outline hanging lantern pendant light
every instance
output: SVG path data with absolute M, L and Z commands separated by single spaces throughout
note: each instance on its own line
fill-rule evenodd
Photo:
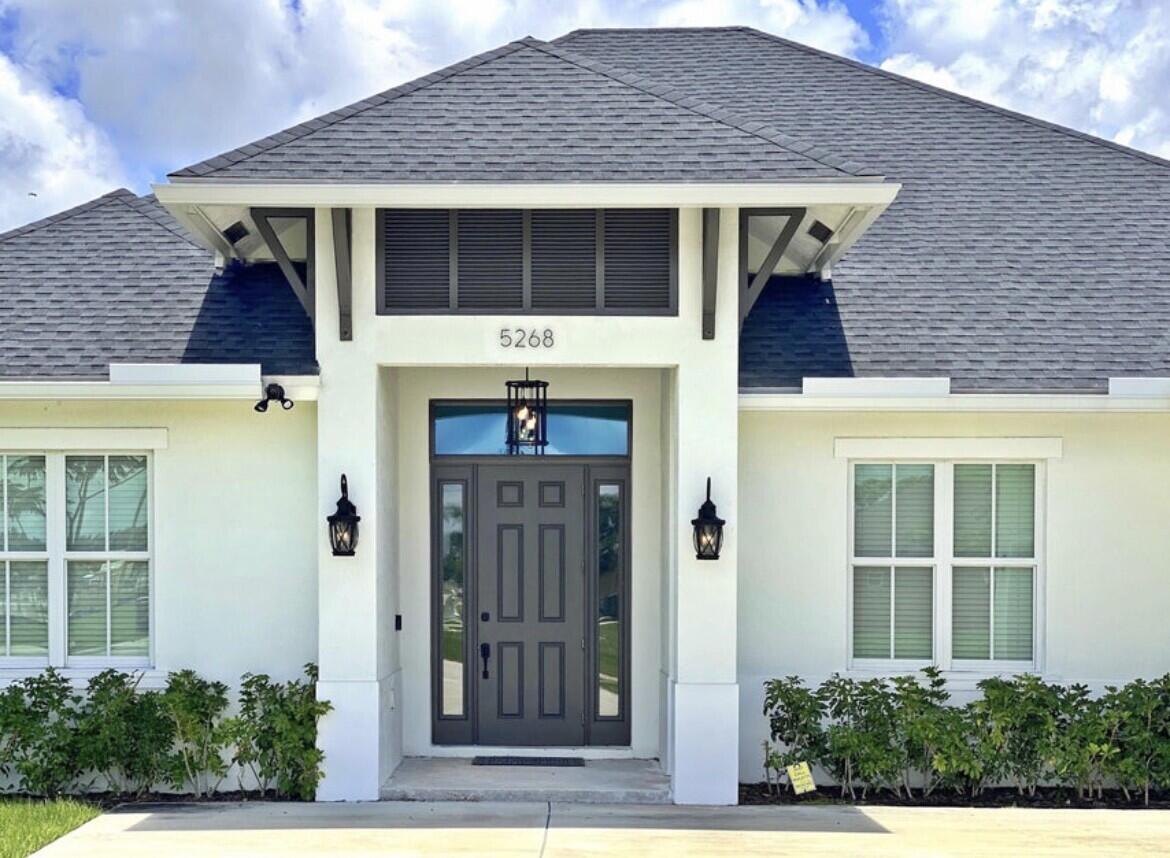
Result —
M 528 450 L 535 454 L 542 454 L 547 444 L 547 394 L 548 382 L 529 379 L 529 372 L 526 368 L 524 380 L 511 380 L 506 382 L 507 394 L 507 422 L 506 445 L 509 454 L 520 454 Z

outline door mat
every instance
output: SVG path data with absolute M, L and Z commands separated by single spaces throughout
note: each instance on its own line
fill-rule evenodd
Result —
M 512 766 L 535 767 L 583 767 L 585 763 L 583 758 L 577 757 L 531 757 L 509 756 L 475 756 L 472 761 L 472 765 L 479 766 Z

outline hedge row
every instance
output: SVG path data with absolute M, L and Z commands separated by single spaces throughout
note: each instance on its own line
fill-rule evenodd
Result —
M 277 684 L 265 675 L 243 675 L 236 714 L 228 718 L 228 688 L 224 683 L 207 681 L 188 669 L 169 674 L 164 691 L 140 691 L 141 675 L 107 670 L 90 679 L 85 693 L 77 693 L 68 679 L 52 668 L 0 690 L 0 772 L 12 791 L 44 796 L 101 791 L 138 797 L 162 785 L 203 798 L 216 791 L 234 765 L 241 791 L 246 776 L 263 795 L 312 800 L 321 774 L 323 756 L 316 746 L 317 721 L 331 708 L 328 702 L 316 700 L 316 666 L 305 665 L 306 679 Z
M 1074 789 L 1080 798 L 1100 796 L 1107 785 L 1121 789 L 1128 801 L 1140 796 L 1148 805 L 1151 790 L 1170 789 L 1170 674 L 1153 681 L 1137 680 L 1094 697 L 1084 685 L 1051 685 L 1032 675 L 985 679 L 977 684 L 983 695 L 961 707 L 951 705 L 945 680 L 937 669 L 927 669 L 919 676 L 858 680 L 835 675 L 813 690 L 795 676 L 766 682 L 764 714 L 769 718 L 771 740 L 764 743 L 766 779 L 773 789 L 784 781 L 786 766 L 804 761 L 821 766 L 840 786 L 842 797 L 863 798 L 871 791 L 887 790 L 904 799 L 922 798 L 943 789 L 974 797 L 990 786 L 1011 784 L 1023 795 L 1034 795 L 1041 785 Z

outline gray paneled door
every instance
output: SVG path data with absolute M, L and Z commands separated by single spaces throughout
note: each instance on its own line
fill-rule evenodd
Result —
M 586 576 L 585 535 L 585 472 L 582 466 L 543 464 L 523 466 L 483 466 L 479 471 L 476 506 L 478 536 L 476 542 L 478 647 L 472 667 L 477 686 L 479 743 L 487 745 L 583 745 L 585 741 L 586 634 L 585 625 Z

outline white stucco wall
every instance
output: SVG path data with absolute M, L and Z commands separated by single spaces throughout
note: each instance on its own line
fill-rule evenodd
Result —
M 1052 681 L 1100 684 L 1170 671 L 1170 557 L 1170 414 L 996 414 L 784 413 L 742 412 L 740 417 L 740 590 L 738 623 L 741 706 L 740 780 L 761 780 L 761 743 L 766 737 L 761 683 L 770 678 L 796 673 L 814 684 L 847 667 L 847 460 L 833 457 L 835 437 L 1062 437 L 1063 457 L 1046 462 L 1046 591 L 1040 657 L 1044 676 Z M 954 690 L 970 689 L 980 675 L 951 673 Z
M 316 533 L 323 525 L 316 517 L 316 411 L 314 402 L 299 402 L 293 410 L 270 409 L 266 414 L 254 413 L 251 401 L 209 402 L 0 402 L 0 427 L 38 429 L 85 428 L 161 428 L 167 431 L 167 446 L 152 453 L 153 610 L 154 664 L 146 685 L 165 681 L 165 672 L 189 667 L 208 678 L 235 684 L 244 671 L 265 672 L 280 680 L 298 677 L 304 664 L 317 659 Z

